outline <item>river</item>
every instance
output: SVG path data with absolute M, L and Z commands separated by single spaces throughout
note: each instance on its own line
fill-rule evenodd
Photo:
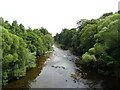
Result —
M 23 77 L 18 80 L 13 81 L 4 87 L 3 89 L 6 88 L 29 88 L 27 89 L 34 88 L 86 88 L 90 89 L 97 88 L 120 88 L 120 82 L 115 78 L 106 77 L 98 74 L 93 71 L 91 71 L 87 69 L 80 67 L 82 68 L 78 68 L 75 63 L 76 60 L 79 60 L 79 57 L 72 54 L 70 50 L 64 50 L 59 48 L 55 46 L 53 46 L 54 51 L 53 52 L 49 52 L 42 56 L 37 60 L 37 65 L 36 67 L 32 69 L 27 72 L 26 76 Z

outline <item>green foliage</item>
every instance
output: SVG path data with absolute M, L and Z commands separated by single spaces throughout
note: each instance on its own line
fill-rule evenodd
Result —
M 91 54 L 95 54 L 96 53 L 95 48 L 90 48 L 88 52 Z
M 96 57 L 94 55 L 90 55 L 87 51 L 86 53 L 82 55 L 82 60 L 85 62 L 96 61 Z
M 43 43 L 41 39 L 38 35 L 33 32 L 30 32 L 26 33 L 26 35 L 24 37 L 25 40 L 28 46 L 27 46 L 31 52 L 36 52 L 37 55 L 42 55 L 40 54 L 44 53 L 42 49 L 43 49 L 42 45 L 43 47 Z
M 50 34 L 46 34 L 45 37 L 46 41 L 45 44 L 48 50 L 49 50 L 53 49 L 51 47 L 53 44 L 54 40 Z
M 92 19 L 93 20 L 82 19 L 81 20 L 77 22 L 78 28 L 80 31 L 87 25 L 92 24 L 97 24 L 98 22 L 98 20 Z
M 23 39 L 19 37 L 8 32 L 9 31 L 4 28 L 2 28 L 2 37 L 3 45 L 2 43 L 3 58 L 2 62 L 3 70 L 3 84 L 6 84 L 7 81 L 13 78 L 17 78 L 18 79 L 20 77 L 25 75 L 26 71 L 26 69 L 28 69 L 32 67 L 35 67 L 35 57 L 34 54 L 30 53 L 28 49 L 26 48 L 26 44 L 23 40 Z M 31 63 L 34 64 L 34 65 L 30 65 Z
M 101 54 L 105 52 L 104 47 L 102 44 L 96 43 L 94 46 L 96 54 Z
M 4 20 L 1 16 L 0 18 L 0 25 L 1 27 L 4 23 Z
M 89 50 L 89 48 L 93 47 L 93 46 L 95 42 L 94 35 L 96 32 L 96 25 L 92 24 L 93 25 L 89 24 L 87 25 L 82 29 L 80 33 L 81 33 L 80 42 L 80 47 L 82 52 L 83 50 L 83 53 Z M 86 48 L 86 46 L 87 46 L 87 47 Z
M 76 24 L 78 24 L 78 28 L 74 28 L 70 30 L 67 29 L 63 29 L 61 33 L 56 35 L 54 38 L 55 38 L 55 42 L 56 41 L 59 43 L 69 47 L 72 47 L 75 51 L 76 52 L 80 53 L 80 55 L 84 54 L 85 52 L 89 50 L 89 48 L 92 48 L 93 47 L 96 40 L 95 40 L 94 36 L 97 32 L 97 25 L 98 21 L 94 19 L 90 20 L 83 19 L 81 20 Z
M 51 46 L 53 45 L 53 41 L 54 41 L 50 33 L 44 28 L 39 29 L 41 30 L 35 29 L 33 30 L 30 28 L 26 30 L 24 26 L 22 24 L 18 25 L 17 21 L 13 21 L 12 25 L 9 24 L 8 21 L 5 21 L 5 23 L 3 18 L 1 18 L 2 22 L 2 26 L 0 26 L 0 27 L 2 30 L 2 50 L 0 50 L 0 53 L 1 51 L 3 56 L 2 59 L 2 68 L 3 66 L 2 79 L 3 85 L 6 85 L 10 80 L 14 79 L 18 79 L 23 76 L 25 75 L 27 70 L 36 66 L 36 56 L 40 56 L 41 55 L 47 51 L 52 49 Z
M 112 56 L 108 55 L 107 53 L 103 53 L 102 55 L 101 53 L 101 58 L 104 60 L 108 61 L 112 61 L 113 60 Z
M 38 30 L 42 31 L 40 32 L 44 34 L 42 35 L 51 34 L 47 31 L 48 30 L 43 27 L 42 27 Z
M 74 30 L 74 33 L 67 29 L 63 29 L 63 30 L 60 34 L 56 34 L 55 39 L 58 43 L 62 44 L 71 48 L 77 53 L 82 56 L 82 60 L 85 62 L 89 62 L 92 61 L 96 62 L 100 62 L 104 63 L 104 66 L 107 67 L 116 68 L 120 70 L 119 65 L 120 67 L 120 56 L 119 58 L 120 52 L 120 32 L 119 34 L 120 28 L 120 14 L 118 13 L 113 14 L 111 11 L 110 13 L 106 13 L 102 15 L 99 19 L 91 19 L 93 20 L 81 19 L 81 20 L 77 22 L 78 27 Z M 113 70 L 115 70 L 114 68 Z
M 113 15 L 113 12 L 108 12 L 110 13 L 106 13 L 101 16 L 100 19 L 103 19 L 111 15 Z

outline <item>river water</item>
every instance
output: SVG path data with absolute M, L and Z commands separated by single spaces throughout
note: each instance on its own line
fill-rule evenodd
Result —
M 13 81 L 4 87 L 5 88 L 29 88 L 27 89 L 34 88 L 86 88 L 90 89 L 97 88 L 120 88 L 120 82 L 115 78 L 106 77 L 98 74 L 93 71 L 91 71 L 87 69 L 81 67 L 81 68 L 76 67 L 75 61 L 80 59 L 76 56 L 72 54 L 70 50 L 63 50 L 55 46 L 53 46 L 54 51 L 53 52 L 49 52 L 42 56 L 37 60 L 37 65 L 36 67 L 32 69 L 27 72 L 26 76 L 25 76 L 18 80 Z

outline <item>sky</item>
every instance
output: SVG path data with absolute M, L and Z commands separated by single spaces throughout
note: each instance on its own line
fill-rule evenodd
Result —
M 79 21 L 81 19 L 96 19 L 98 18 L 105 13 L 110 12 L 114 12 L 118 11 L 118 4 L 119 0 L 0 0 L 0 17 L 2 17 L 6 20 L 8 20 L 11 24 L 13 20 L 17 20 L 19 25 L 21 22 L 26 28 L 30 27 L 34 29 L 35 28 L 39 28 L 43 27 L 47 29 L 49 32 L 53 34 L 53 37 L 56 33 L 60 33 L 63 28 L 69 28 L 67 29 L 76 28 L 77 26 L 77 21 Z

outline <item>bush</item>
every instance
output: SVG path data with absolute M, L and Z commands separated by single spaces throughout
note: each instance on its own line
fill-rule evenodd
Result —
M 2 37 L 0 37 L 1 41 L 2 39 L 2 44 L 0 43 L 1 47 L 2 45 L 2 50 L 0 50 L 3 56 L 2 58 L 1 60 L 1 56 L 0 57 L 1 61 L 2 59 L 2 70 L 3 70 L 2 75 L 2 84 L 4 85 L 12 79 L 18 79 L 23 76 L 25 75 L 27 70 L 36 66 L 36 56 L 40 56 L 41 55 L 47 51 L 51 50 L 52 49 L 51 47 L 53 44 L 53 40 L 54 42 L 52 35 L 44 28 L 39 29 L 41 30 L 35 29 L 33 30 L 30 28 L 26 30 L 24 26 L 22 24 L 18 25 L 17 21 L 13 21 L 12 25 L 7 22 L 9 21 L 6 21 L 4 22 L 3 18 L 0 18 L 0 22 L 2 19 L 2 23 L 0 27 L 0 28 L 2 31 Z
M 94 55 L 90 55 L 87 51 L 86 53 L 82 55 L 82 60 L 85 62 L 96 61 L 96 57 Z
M 89 51 L 90 54 L 95 54 L 95 48 L 90 48 Z
M 2 64 L 3 70 L 3 84 L 4 86 L 7 82 L 9 80 L 13 78 L 17 78 L 18 79 L 20 77 L 25 75 L 26 74 L 26 70 L 30 68 L 35 67 L 36 63 L 35 65 L 35 55 L 29 51 L 26 47 L 26 43 L 23 40 L 23 39 L 15 35 L 8 32 L 9 31 L 4 28 L 2 28 L 3 33 L 2 34 L 2 40 L 4 44 L 2 44 L 3 58 Z M 13 42 L 8 42 L 8 40 L 10 40 Z

